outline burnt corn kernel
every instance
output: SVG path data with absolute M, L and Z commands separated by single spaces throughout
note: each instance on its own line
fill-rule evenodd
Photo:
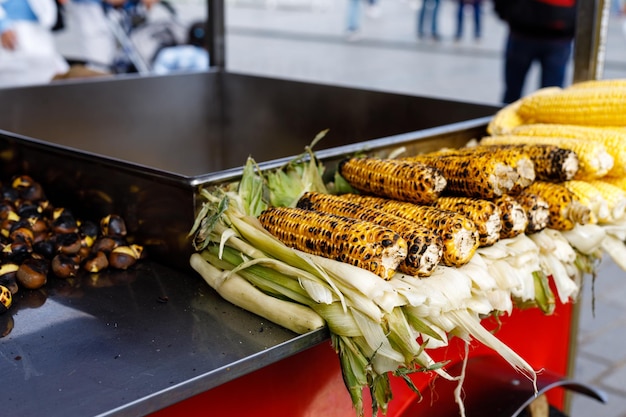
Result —
M 302 251 L 340 261 L 368 270 L 385 279 L 390 279 L 399 265 L 407 257 L 407 243 L 400 235 L 387 228 L 373 223 L 336 215 L 298 208 L 280 207 L 271 207 L 260 213 L 259 220 L 264 228 L 288 246 Z
M 435 168 L 424 164 L 401 160 L 391 159 L 367 158 L 351 158 L 343 160 L 339 165 L 339 172 L 346 181 L 356 189 L 362 192 L 415 203 L 430 203 L 439 196 L 446 186 L 446 181 L 443 175 Z
M 428 228 L 406 219 L 363 206 L 357 203 L 350 202 L 338 196 L 313 192 L 307 192 L 299 200 L 297 206 L 304 209 L 314 210 L 371 222 L 388 228 L 396 232 L 407 242 L 408 250 L 406 259 L 399 265 L 398 270 L 411 275 L 423 277 L 430 276 L 440 261 L 442 256 L 443 244 L 440 237 Z M 385 240 L 382 245 L 392 244 L 394 242 Z

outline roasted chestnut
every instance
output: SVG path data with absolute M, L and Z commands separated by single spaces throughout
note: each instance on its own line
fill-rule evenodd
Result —
M 106 254 L 102 251 L 98 251 L 90 254 L 83 262 L 83 269 L 91 273 L 96 273 L 108 268 L 109 262 Z
M 30 176 L 26 175 L 21 175 L 14 178 L 12 182 L 12 187 L 18 191 L 20 197 L 25 200 L 32 201 L 37 201 L 45 199 L 45 194 L 41 185 L 37 182 L 33 180 Z
M 10 290 L 12 294 L 16 294 L 18 292 L 18 288 L 16 275 L 19 265 L 15 263 L 4 263 L 0 268 L 0 285 L 4 286 Z
M 80 250 L 82 246 L 80 236 L 76 233 L 67 233 L 63 234 L 56 234 L 56 248 L 57 252 L 70 255 L 77 254 Z
M 126 236 L 127 230 L 125 222 L 123 218 L 118 215 L 110 214 L 101 219 L 100 224 L 101 235 L 105 236 L 120 237 Z
M 76 256 L 70 256 L 66 254 L 61 253 L 56 255 L 55 255 L 51 262 L 51 268 L 54 275 L 60 278 L 68 278 L 76 276 L 80 266 L 80 259 Z
M 6 312 L 10 307 L 12 303 L 12 294 L 10 290 L 6 287 L 2 285 L 0 285 L 0 314 Z
M 30 258 L 26 258 L 19 267 L 16 274 L 18 283 L 22 286 L 29 289 L 36 289 L 42 287 L 47 281 L 47 277 L 49 269 L 49 261 L 44 259 Z
M 118 246 L 110 253 L 109 258 L 109 265 L 114 268 L 119 269 L 125 270 L 133 265 L 140 259 L 141 255 L 141 247 L 137 245 L 131 245 L 129 246 Z

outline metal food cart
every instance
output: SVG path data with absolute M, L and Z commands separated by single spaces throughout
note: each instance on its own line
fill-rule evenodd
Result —
M 0 90 L 0 143 L 3 177 L 26 172 L 40 181 L 55 204 L 70 207 L 81 217 L 92 219 L 116 211 L 126 219 L 131 233 L 148 249 L 149 258 L 132 270 L 86 275 L 74 281 L 52 280 L 41 290 L 19 292 L 10 311 L 0 316 L 4 337 L 0 338 L 5 386 L 2 394 L 4 414 L 24 416 L 52 416 L 227 415 L 352 416 L 354 412 L 325 329 L 299 336 L 221 300 L 187 265 L 191 249 L 187 235 L 194 219 L 198 187 L 238 179 L 246 157 L 252 155 L 264 170 L 276 167 L 303 150 L 319 130 L 330 129 L 316 151 L 321 160 L 329 162 L 355 151 L 381 152 L 400 145 L 425 150 L 460 145 L 483 134 L 488 121 L 498 108 L 484 105 L 250 76 L 226 72 L 217 67 L 205 73 L 155 77 L 126 78 Z M 498 336 L 542 373 L 538 385 L 557 408 L 567 408 L 566 388 L 603 400 L 601 392 L 570 380 L 576 328 L 576 307 L 567 303 L 549 317 L 536 310 L 517 311 L 504 321 Z M 466 384 L 467 410 L 490 415 L 516 416 L 531 399 L 531 384 L 484 347 L 472 344 Z M 458 415 L 449 386 L 424 374 L 413 379 L 425 398 L 421 400 L 400 381 L 393 380 L 394 397 L 388 416 Z M 460 366 L 462 346 L 454 343 L 432 355 L 437 359 L 452 359 L 451 367 Z M 541 346 L 526 342 L 522 329 L 538 320 L 535 336 L 545 340 Z M 218 16 L 224 2 L 209 2 L 209 11 Z M 216 44 L 222 42 L 223 22 L 217 21 Z

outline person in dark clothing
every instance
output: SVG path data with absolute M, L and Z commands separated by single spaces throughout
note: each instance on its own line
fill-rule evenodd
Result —
M 521 97 L 526 78 L 532 64 L 537 61 L 541 67 L 540 88 L 552 86 L 564 87 L 567 64 L 571 56 L 573 40 L 575 34 L 576 12 L 576 0 L 495 0 L 495 12 L 509 25 L 509 31 L 506 42 L 505 52 L 504 75 L 505 90 L 502 98 L 503 103 L 512 103 Z
M 458 0 L 457 19 L 457 27 L 456 31 L 455 40 L 460 41 L 463 35 L 463 30 L 465 10 L 465 5 L 471 6 L 473 10 L 474 24 L 474 36 L 475 40 L 479 40 L 481 36 L 481 24 L 482 4 L 482 0 Z

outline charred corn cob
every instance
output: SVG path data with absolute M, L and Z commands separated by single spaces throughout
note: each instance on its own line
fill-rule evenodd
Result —
M 436 153 L 418 155 L 407 158 L 408 160 L 433 166 L 441 171 L 447 182 L 445 193 L 451 195 L 489 199 L 504 194 L 512 189 L 519 176 L 515 168 L 498 159 L 492 154 L 482 153 L 475 155 L 471 153 L 458 154 L 453 152 L 446 154 L 435 152 Z
M 528 234 L 539 232 L 548 226 L 549 218 L 549 206 L 546 200 L 539 196 L 528 192 L 523 191 L 518 195 L 514 196 L 515 200 L 520 204 L 526 214 L 527 220 L 527 225 L 525 231 Z
M 601 177 L 605 175 L 613 168 L 614 162 L 613 158 L 602 144 L 573 138 L 562 138 L 538 136 L 518 135 L 503 135 L 499 136 L 488 136 L 481 139 L 481 144 L 523 144 L 534 145 L 538 144 L 553 145 L 576 152 L 579 163 L 579 169 L 573 178 L 580 179 L 591 179 Z
M 519 99 L 518 101 L 511 103 L 500 109 L 489 122 L 487 128 L 487 132 L 491 135 L 508 134 L 514 128 L 524 123 L 518 112 L 521 102 Z
M 501 239 L 512 238 L 521 234 L 524 233 L 528 224 L 528 219 L 525 211 L 520 203 L 516 199 L 509 195 L 506 194 L 494 199 L 494 201 L 501 213 L 501 228 L 500 237 Z
M 607 202 L 609 207 L 610 217 L 609 221 L 618 220 L 624 217 L 626 206 L 626 192 L 617 186 L 601 180 L 594 180 L 589 183 L 598 190 Z
M 560 182 L 572 179 L 579 170 L 579 160 L 577 154 L 572 150 L 561 148 L 556 145 L 540 144 L 527 144 L 523 145 L 510 145 L 513 146 L 521 146 L 523 151 L 529 156 L 534 165 L 535 175 L 535 179 L 540 180 L 556 182 Z
M 428 154 L 433 156 L 442 155 L 466 155 L 477 156 L 480 154 L 485 154 L 515 169 L 516 175 L 511 176 L 514 181 L 513 185 L 509 191 L 511 193 L 517 193 L 534 181 L 536 176 L 533 162 L 522 146 L 504 145 L 479 145 L 456 149 L 452 149 L 435 152 Z
M 441 260 L 442 254 L 442 239 L 429 229 L 409 220 L 377 210 L 364 207 L 357 203 L 350 202 L 338 196 L 312 192 L 307 192 L 298 200 L 297 207 L 310 210 L 315 210 L 371 222 L 388 228 L 396 232 L 407 242 L 408 248 L 407 258 L 399 265 L 398 270 L 411 275 L 423 277 L 430 276 Z
M 590 213 L 590 209 L 579 202 L 573 194 L 562 184 L 552 183 L 540 181 L 536 181 L 528 187 L 525 192 L 532 193 L 538 195 L 547 201 L 549 205 L 550 216 L 548 224 L 548 228 L 559 230 L 571 230 L 577 224 L 585 224 L 589 223 Z
M 284 207 L 270 207 L 262 212 L 258 218 L 264 228 L 288 246 L 306 252 L 351 264 L 370 271 L 385 279 L 390 279 L 399 265 L 407 257 L 407 244 L 402 237 L 387 228 L 371 223 L 341 216 L 296 208 Z
M 475 223 L 479 236 L 479 246 L 483 247 L 494 244 L 500 238 L 501 224 L 501 214 L 496 204 L 491 201 L 467 197 L 439 197 L 433 204 L 433 206 L 440 209 L 458 213 L 467 217 Z
M 572 138 L 602 143 L 609 154 L 613 157 L 614 163 L 612 168 L 606 175 L 621 176 L 626 174 L 626 131 L 621 131 L 614 129 L 608 129 L 600 127 L 587 126 L 548 124 L 543 123 L 519 126 L 513 130 L 513 134 L 525 136 L 542 136 L 564 138 Z
M 403 201 L 418 203 L 429 203 L 435 200 L 446 186 L 446 180 L 436 168 L 422 164 L 393 159 L 383 159 L 367 158 L 351 158 L 341 161 L 338 168 L 342 177 L 356 189 L 362 192 Z
M 346 194 L 341 197 L 368 207 L 378 209 L 420 224 L 430 229 L 440 236 L 443 242 L 443 249 L 442 264 L 448 266 L 461 266 L 469 262 L 479 245 L 478 233 L 475 225 L 470 219 L 457 213 L 442 210 L 434 207 L 403 202 L 395 200 L 373 197 L 362 196 L 354 194 Z
M 571 180 L 563 183 L 564 186 L 570 190 L 579 201 L 590 209 L 590 223 L 594 224 L 607 221 L 610 217 L 610 213 L 608 203 L 598 189 L 586 181 L 576 180 Z
M 626 87 L 608 87 L 606 88 L 575 88 L 556 91 L 549 94 L 534 94 L 521 99 L 521 103 L 518 112 L 526 124 L 535 123 L 545 123 L 568 124 L 595 126 L 626 126 Z

